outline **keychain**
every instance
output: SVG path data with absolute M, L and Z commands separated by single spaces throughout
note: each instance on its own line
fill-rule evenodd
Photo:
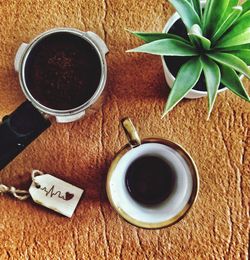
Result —
M 20 200 L 25 200 L 31 197 L 34 202 L 57 212 L 65 216 L 70 217 L 72 216 L 77 205 L 84 191 L 84 190 L 72 185 L 53 176 L 49 174 L 46 174 L 38 170 L 33 170 L 31 174 L 32 183 L 28 191 L 26 190 L 21 190 L 11 186 L 7 186 L 3 184 L 0 184 L 0 193 L 10 193 L 16 198 Z

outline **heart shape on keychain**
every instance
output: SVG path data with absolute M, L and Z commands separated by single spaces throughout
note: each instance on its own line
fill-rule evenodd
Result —
M 75 195 L 69 192 L 66 192 L 65 195 L 65 200 L 67 200 L 67 201 L 72 199 L 74 196 Z

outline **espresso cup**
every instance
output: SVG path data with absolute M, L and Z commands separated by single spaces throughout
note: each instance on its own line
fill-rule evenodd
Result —
M 199 186 L 199 181 L 198 172 L 195 163 L 187 152 L 179 145 L 168 140 L 157 138 L 148 138 L 141 140 L 134 126 L 129 118 L 125 118 L 121 122 L 128 139 L 128 144 L 123 147 L 116 155 L 109 169 L 106 184 L 106 190 L 109 201 L 113 207 L 125 220 L 134 225 L 139 227 L 151 229 L 167 227 L 176 223 L 184 217 L 193 205 L 197 197 Z M 171 184 L 164 181 L 160 184 L 154 181 L 158 174 L 157 170 L 162 169 L 157 166 L 157 159 L 150 174 L 152 179 L 152 185 L 160 185 L 160 189 L 169 189 L 169 194 L 159 202 L 151 203 L 150 196 L 154 194 L 149 192 L 153 192 L 157 191 L 157 187 L 149 187 L 148 194 L 147 187 L 141 187 L 146 189 L 144 193 L 150 202 L 149 204 L 139 200 L 132 194 L 128 184 L 128 174 L 135 174 L 135 172 L 131 172 L 131 168 L 135 167 L 136 162 L 145 163 L 145 167 L 142 171 L 141 180 L 143 181 L 143 172 L 149 172 L 151 157 L 156 158 L 163 162 L 167 165 L 165 174 L 169 174 L 167 169 L 171 169 L 171 173 L 175 179 Z M 145 175 L 145 179 L 149 177 Z

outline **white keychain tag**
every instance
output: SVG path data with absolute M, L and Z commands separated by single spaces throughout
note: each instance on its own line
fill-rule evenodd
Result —
M 72 216 L 79 201 L 84 191 L 81 189 L 57 178 L 49 174 L 45 174 L 37 170 L 33 170 L 32 175 L 32 183 L 28 191 L 18 190 L 13 187 L 8 187 L 2 184 L 0 186 L 0 193 L 11 193 L 15 197 L 21 200 L 24 200 L 31 196 L 34 202 L 57 212 L 65 216 L 70 217 Z
M 39 175 L 34 177 L 33 181 L 29 189 L 29 192 L 34 202 L 53 210 L 59 213 L 68 217 L 72 216 L 77 205 L 82 195 L 83 190 L 79 188 L 48 174 Z

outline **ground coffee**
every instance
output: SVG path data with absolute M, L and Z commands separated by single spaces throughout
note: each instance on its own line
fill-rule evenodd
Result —
M 41 104 L 49 108 L 59 110 L 66 110 L 78 107 L 90 99 L 96 91 L 99 85 L 101 77 L 101 60 L 95 48 L 86 40 L 74 34 L 66 32 L 60 32 L 48 35 L 37 43 L 28 56 L 25 68 L 25 79 L 28 89 L 33 97 Z

